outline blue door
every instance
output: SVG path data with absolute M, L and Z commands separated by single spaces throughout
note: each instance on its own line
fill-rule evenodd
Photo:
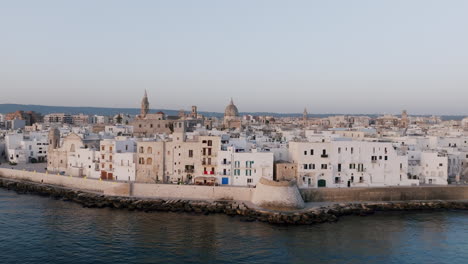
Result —
M 223 186 L 225 184 L 229 184 L 229 178 L 226 178 L 224 177 L 223 176 L 222 181 Z

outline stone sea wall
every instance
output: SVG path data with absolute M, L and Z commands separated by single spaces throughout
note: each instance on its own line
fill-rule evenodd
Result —
M 162 184 L 133 183 L 131 188 L 132 190 L 132 196 L 139 197 L 153 197 L 176 199 L 187 199 L 210 200 L 225 200 L 246 201 L 250 201 L 254 190 L 254 188 L 238 187 L 222 187 L 208 186 L 186 185 Z
M 368 201 L 401 201 L 424 200 L 468 200 L 468 186 L 419 186 L 417 187 L 383 187 L 361 188 L 326 188 L 300 189 L 300 192 L 305 202 L 345 202 Z
M 89 191 L 98 192 L 110 195 L 129 195 L 129 183 L 120 182 L 102 181 L 95 179 L 90 179 L 66 176 L 54 174 L 42 173 L 20 170 L 0 168 L 0 177 L 12 179 L 22 180 L 40 183 L 49 184 L 71 188 L 74 188 Z
M 68 201 L 72 201 L 90 208 L 109 208 L 133 210 L 148 212 L 181 212 L 199 214 L 215 214 L 219 213 L 239 217 L 244 221 L 259 221 L 274 224 L 285 224 L 306 225 L 337 221 L 341 216 L 354 215 L 365 216 L 381 211 L 433 210 L 453 209 L 460 210 L 468 210 L 468 201 L 420 201 L 398 202 L 370 202 L 333 204 L 321 207 L 288 212 L 278 212 L 249 207 L 249 203 L 244 202 L 223 200 L 217 201 L 173 199 L 139 198 L 124 196 L 110 196 L 99 193 L 67 188 L 65 187 L 28 181 L 0 178 L 0 187 L 22 193 L 38 194 Z
M 108 195 L 143 197 L 155 197 L 173 199 L 227 200 L 246 201 L 250 201 L 254 190 L 253 188 L 241 187 L 220 187 L 208 186 L 186 185 L 162 184 L 129 183 L 125 182 L 105 181 L 101 181 L 97 179 L 64 176 L 60 175 L 10 169 L 0 168 L 0 177 L 54 185 L 70 188 L 74 188 L 86 191 L 90 191 L 102 193 Z
M 290 208 L 301 209 L 305 206 L 304 202 L 300 194 L 295 181 L 282 181 L 278 182 L 270 180 L 263 178 L 262 177 L 257 185 L 252 197 L 252 203 L 261 207 L 267 208 L 276 207 Z

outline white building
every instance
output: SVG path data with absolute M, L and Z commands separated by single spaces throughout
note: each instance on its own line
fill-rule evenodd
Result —
M 86 148 L 82 147 L 84 148 L 79 148 L 74 151 L 76 152 L 68 152 L 68 164 L 67 173 L 72 176 L 79 177 L 98 178 L 100 177 L 99 162 L 99 155 L 100 151 L 92 148 Z
M 136 166 L 136 142 L 134 139 L 126 137 L 117 137 L 114 139 L 105 139 L 100 142 L 100 161 L 101 179 L 114 180 L 135 180 Z
M 419 184 L 417 180 L 408 179 L 408 161 L 407 156 L 399 154 L 395 149 L 391 143 L 352 141 L 342 141 L 319 142 L 289 142 L 290 161 L 297 164 L 298 172 L 298 185 L 304 188 L 327 187 L 346 187 L 409 186 Z
M 411 178 L 415 179 L 419 179 L 421 184 L 442 185 L 448 185 L 448 158 L 446 154 L 435 152 L 408 151 L 409 165 L 408 172 Z
M 227 150 L 218 152 L 218 168 L 217 179 L 219 184 L 224 185 L 247 186 L 255 186 L 262 177 L 272 180 L 273 178 L 274 154 L 271 152 L 260 152 L 254 149 L 248 152 L 240 151 L 232 146 L 227 148 Z
M 30 132 L 29 134 L 17 133 L 7 134 L 5 137 L 5 141 L 6 155 L 9 162 L 14 163 L 29 163 L 44 162 L 47 160 L 48 136 L 48 132 Z

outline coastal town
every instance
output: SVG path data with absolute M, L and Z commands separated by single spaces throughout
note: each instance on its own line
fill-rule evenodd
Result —
M 229 99 L 222 118 L 214 116 L 205 116 L 199 113 L 197 106 L 192 106 L 190 111 L 181 110 L 177 116 L 171 116 L 161 112 L 150 112 L 149 96 L 145 90 L 139 115 L 124 113 L 111 116 L 58 113 L 43 114 L 26 110 L 0 114 L 0 157 L 1 167 L 11 169 L 44 172 L 51 174 L 107 181 L 164 184 L 255 187 L 262 178 L 272 181 L 295 181 L 300 189 L 317 188 L 338 188 L 448 185 L 463 184 L 468 181 L 468 118 L 461 120 L 447 120 L 434 116 L 412 116 L 404 110 L 398 115 L 367 116 L 363 115 L 331 115 L 327 117 L 312 117 L 305 108 L 301 116 L 258 116 L 240 113 L 233 99 Z

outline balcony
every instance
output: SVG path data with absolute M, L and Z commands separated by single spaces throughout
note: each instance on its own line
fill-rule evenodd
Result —
M 211 161 L 213 162 L 203 162 L 202 160 L 202 165 L 205 166 L 216 166 L 216 162 Z
M 328 154 L 323 154 L 322 153 L 321 158 L 328 158 L 329 157 Z

